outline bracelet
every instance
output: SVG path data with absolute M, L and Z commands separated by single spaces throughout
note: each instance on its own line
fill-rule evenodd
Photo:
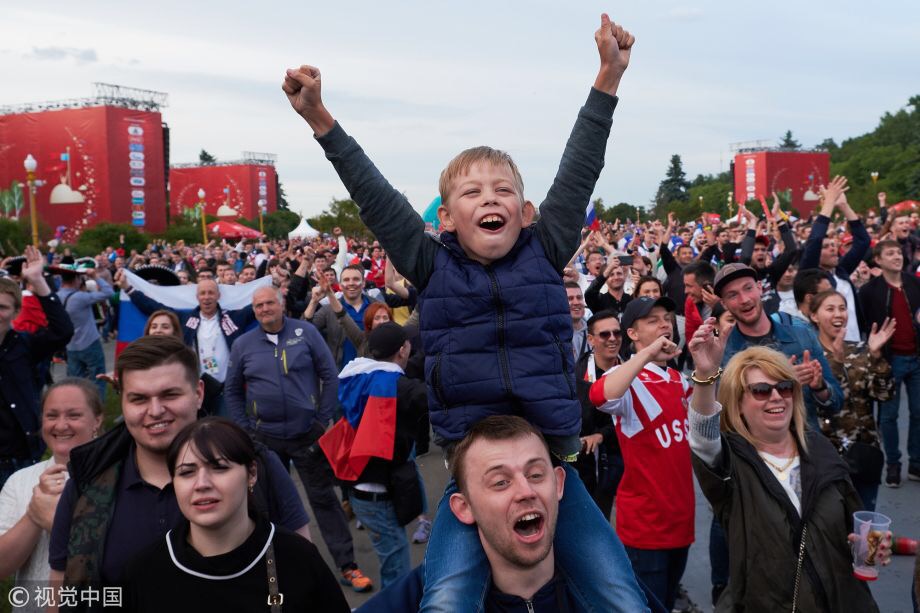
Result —
M 826 391 L 828 388 L 827 382 L 826 381 L 822 381 L 822 386 L 817 388 L 812 388 L 812 392 L 818 392 L 818 393 Z
M 706 386 L 714 384 L 721 376 L 724 370 L 720 367 L 716 373 L 706 379 L 698 379 L 695 370 L 691 373 L 690 378 L 693 383 L 697 385 Z

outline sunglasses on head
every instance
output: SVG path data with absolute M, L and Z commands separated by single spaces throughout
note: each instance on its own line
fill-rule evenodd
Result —
M 610 340 L 611 337 L 620 338 L 622 337 L 622 330 L 605 330 L 597 333 L 597 335 L 601 340 L 606 341 Z
M 753 398 L 760 401 L 768 400 L 772 395 L 774 389 L 778 392 L 781 398 L 788 399 L 793 396 L 794 384 L 793 380 L 783 380 L 773 384 L 762 382 L 747 385 L 747 389 Z

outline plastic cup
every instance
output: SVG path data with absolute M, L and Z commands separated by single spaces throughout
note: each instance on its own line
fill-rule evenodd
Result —
M 854 563 L 853 568 L 853 574 L 857 579 L 865 581 L 875 581 L 878 577 L 878 565 L 877 556 L 880 544 L 890 528 L 891 520 L 886 516 L 878 513 L 867 511 L 858 511 L 853 514 L 854 524 L 854 532 L 857 538 L 853 546 Z

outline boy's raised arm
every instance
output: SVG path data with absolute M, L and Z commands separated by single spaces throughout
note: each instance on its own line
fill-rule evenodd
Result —
M 382 175 L 353 138 L 347 135 L 323 104 L 321 93 L 321 75 L 318 68 L 304 64 L 299 68 L 286 70 L 282 88 L 295 111 L 306 120 L 352 198 L 359 206 L 361 219 L 375 235 L 400 272 L 419 289 L 425 287 L 433 266 L 438 244 L 425 237 L 424 222 L 402 193 L 395 189 Z
M 335 121 L 322 102 L 321 91 L 321 75 L 318 68 L 306 64 L 297 69 L 287 69 L 282 84 L 282 88 L 295 111 L 303 117 L 314 131 L 315 136 L 319 137 L 325 135 L 334 127 Z
M 617 103 L 616 95 L 622 77 L 628 65 L 635 38 L 620 26 L 613 23 L 606 14 L 601 14 L 601 27 L 594 33 L 601 64 L 592 90 L 579 115 L 568 141 L 552 186 L 540 208 L 541 218 L 535 229 L 551 262 L 561 271 L 579 244 L 579 235 L 584 219 L 586 209 L 603 166 L 612 115 Z

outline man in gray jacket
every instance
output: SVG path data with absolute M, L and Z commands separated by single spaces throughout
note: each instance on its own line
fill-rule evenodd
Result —
M 260 326 L 240 336 L 232 346 L 224 389 L 225 399 L 231 417 L 259 441 L 277 453 L 286 466 L 293 460 L 310 502 L 322 536 L 335 562 L 341 569 L 343 583 L 358 591 L 372 590 L 372 582 L 360 572 L 354 560 L 353 545 L 346 517 L 334 491 L 332 471 L 317 443 L 331 418 L 337 402 L 338 375 L 332 355 L 322 337 L 313 325 L 284 317 L 284 298 L 278 288 L 264 287 L 254 291 L 252 307 Z

